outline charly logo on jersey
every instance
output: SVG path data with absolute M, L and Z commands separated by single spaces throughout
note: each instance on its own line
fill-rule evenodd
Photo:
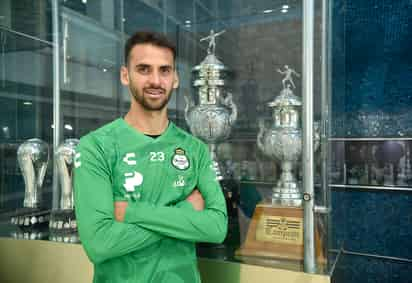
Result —
M 135 187 L 140 186 L 143 182 L 143 175 L 140 173 L 136 171 L 129 173 L 125 173 L 124 176 L 126 177 L 123 186 L 127 192 L 133 192 L 135 191 Z
M 172 158 L 172 165 L 176 168 L 180 170 L 185 170 L 189 168 L 190 164 L 189 160 L 185 153 L 185 152 L 186 151 L 181 148 L 177 148 L 176 147 L 175 152 Z
M 132 152 L 130 153 L 126 153 L 126 154 L 123 159 L 123 161 L 129 165 L 136 165 L 137 161 L 136 163 L 135 157 L 136 159 L 136 154 Z

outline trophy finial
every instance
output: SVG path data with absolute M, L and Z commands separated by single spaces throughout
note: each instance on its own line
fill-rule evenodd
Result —
M 200 43 L 202 41 L 208 40 L 209 42 L 208 48 L 207 51 L 208 54 L 215 54 L 216 42 L 216 37 L 219 36 L 225 32 L 225 30 L 223 30 L 219 32 L 215 33 L 213 29 L 211 29 L 209 35 L 205 37 L 200 39 Z
M 282 71 L 281 69 L 277 69 L 277 72 L 285 76 L 284 77 L 282 80 L 283 89 L 290 89 L 290 87 L 291 85 L 294 90 L 296 87 L 294 83 L 292 75 L 294 75 L 298 77 L 300 77 L 300 74 L 295 71 L 295 70 L 291 68 L 287 65 L 284 65 L 284 70 Z

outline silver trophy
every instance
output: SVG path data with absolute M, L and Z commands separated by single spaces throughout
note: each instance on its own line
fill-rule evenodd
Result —
M 228 70 L 220 60 L 215 55 L 216 41 L 216 37 L 225 32 L 224 30 L 216 33 L 212 29 L 209 35 L 199 41 L 209 40 L 209 45 L 207 51 L 207 55 L 201 63 L 193 68 L 194 79 L 193 84 L 196 90 L 196 96 L 198 103 L 196 106 L 194 101 L 185 96 L 186 103 L 185 112 L 185 118 L 192 134 L 206 142 L 209 146 L 214 167 L 218 180 L 222 180 L 223 178 L 217 158 L 217 144 L 228 138 L 230 134 L 232 126 L 237 118 L 237 108 L 232 99 L 232 94 L 225 90 L 225 79 Z
M 53 209 L 49 226 L 50 235 L 49 239 L 53 241 L 68 242 L 78 242 L 77 223 L 74 211 L 73 177 L 73 172 L 76 152 L 75 149 L 79 143 L 79 139 L 67 139 L 62 144 L 57 147 L 55 154 L 55 160 L 57 167 L 60 185 L 59 200 L 59 207 Z
M 302 105 L 301 99 L 294 94 L 291 88 L 295 88 L 292 77 L 293 74 L 300 76 L 295 71 L 286 65 L 284 71 L 278 70 L 278 72 L 286 76 L 282 79 L 283 88 L 279 95 L 267 105 L 273 109 L 273 122 L 270 128 L 266 129 L 263 119 L 259 121 L 259 132 L 257 138 L 257 147 L 265 154 L 281 163 L 281 175 L 276 185 L 273 189 L 272 200 L 272 205 L 291 206 L 301 206 L 303 196 L 298 182 L 294 174 L 297 163 L 301 159 L 302 149 L 302 134 L 300 117 Z M 319 134 L 315 129 L 315 143 L 314 147 L 316 151 L 319 144 Z
M 57 165 L 61 188 L 60 199 L 60 209 L 65 210 L 73 210 L 74 206 L 73 188 L 72 181 L 72 176 L 74 164 L 75 153 L 75 149 L 79 142 L 79 139 L 67 139 L 58 147 L 55 153 L 55 160 Z
M 17 153 L 17 158 L 24 179 L 25 185 L 24 207 L 34 209 L 40 208 L 40 206 L 42 199 L 42 186 L 46 171 L 49 158 L 49 151 L 47 143 L 39 139 L 30 139 L 19 146 Z

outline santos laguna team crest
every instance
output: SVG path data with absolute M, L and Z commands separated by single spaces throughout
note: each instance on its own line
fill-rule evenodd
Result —
M 189 168 L 190 164 L 190 163 L 186 155 L 185 154 L 185 150 L 184 150 L 181 148 L 177 148 L 176 147 L 175 152 L 172 158 L 172 163 L 174 167 L 180 170 L 185 170 Z

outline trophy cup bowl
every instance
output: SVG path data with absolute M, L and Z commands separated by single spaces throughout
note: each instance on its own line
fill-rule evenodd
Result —
M 17 158 L 25 183 L 25 193 L 23 206 L 26 208 L 39 208 L 42 200 L 42 194 L 41 190 L 47 167 L 49 155 L 48 146 L 45 142 L 39 139 L 30 139 L 19 146 L 17 153 Z
M 216 143 L 224 140 L 229 137 L 231 130 L 230 118 L 230 114 L 227 108 L 221 106 L 213 105 L 199 105 L 191 110 L 188 116 L 188 122 L 191 132 L 196 136 L 208 143 Z

